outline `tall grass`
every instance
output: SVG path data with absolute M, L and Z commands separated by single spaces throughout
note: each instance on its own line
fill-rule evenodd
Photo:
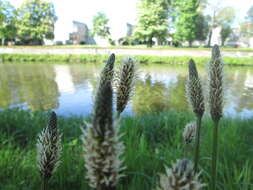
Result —
M 194 118 L 193 113 L 168 111 L 169 112 L 131 117 L 123 117 L 121 121 L 122 132 L 126 135 L 122 139 L 126 147 L 125 153 L 126 177 L 122 179 L 118 185 L 118 189 L 123 190 L 145 190 L 154 189 L 159 182 L 159 173 L 164 173 L 164 164 L 169 166 L 179 158 L 183 156 L 183 149 L 182 132 L 185 125 Z M 40 185 L 40 175 L 37 169 L 36 162 L 36 139 L 37 135 L 45 126 L 48 113 L 14 110 L 0 111 L 0 189 L 9 190 L 19 189 L 24 190 L 30 190 L 39 189 Z M 253 188 L 253 150 L 252 145 L 253 127 L 253 119 L 243 120 L 239 118 L 225 118 L 220 121 L 219 151 L 223 153 L 220 155 L 218 164 L 219 168 L 217 175 L 218 180 L 217 189 L 222 190 L 249 190 Z M 59 116 L 58 123 L 63 136 L 62 143 L 63 143 L 62 162 L 52 179 L 49 185 L 50 189 L 59 190 L 73 189 L 78 190 L 89 189 L 88 182 L 84 177 L 86 172 L 82 155 L 82 143 L 80 140 L 80 126 L 83 122 L 83 118 L 77 117 L 70 117 L 66 118 Z M 211 180 L 211 156 L 210 146 L 212 141 L 212 120 L 208 117 L 204 117 L 203 120 L 201 138 L 205 140 L 201 143 L 202 151 L 199 165 L 202 171 L 202 181 L 208 184 Z

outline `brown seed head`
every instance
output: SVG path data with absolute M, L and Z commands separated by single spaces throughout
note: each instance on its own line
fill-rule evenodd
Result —
M 189 123 L 185 126 L 183 133 L 183 139 L 185 143 L 185 144 L 189 144 L 192 143 L 195 138 L 196 134 L 196 130 L 197 126 L 196 125 L 196 121 L 193 121 Z
M 136 77 L 136 61 L 130 57 L 126 59 L 120 69 L 119 74 L 119 83 L 117 86 L 117 112 L 120 113 L 124 110 L 132 94 Z
M 58 131 L 57 124 L 57 117 L 56 115 L 53 111 L 50 116 L 47 127 L 42 131 L 38 138 L 37 143 L 37 153 L 38 151 L 37 157 L 38 167 L 42 178 L 46 179 L 50 179 L 53 174 L 58 167 L 60 163 L 60 157 L 62 149 L 61 144 L 61 135 Z
M 223 63 L 221 57 L 220 51 L 218 46 L 216 45 L 215 45 L 212 50 L 212 57 L 210 62 L 209 63 L 209 69 L 208 67 L 209 75 L 209 100 L 210 112 L 213 120 L 220 121 L 218 120 L 222 117 L 223 103 Z
M 95 98 L 94 108 L 94 112 L 93 125 L 95 130 L 97 134 L 102 139 L 104 135 L 106 130 L 111 128 L 112 126 L 112 103 L 113 97 L 112 93 L 113 93 L 111 84 L 113 73 L 113 69 L 115 58 L 114 54 L 112 54 L 109 58 L 107 62 L 107 63 L 102 71 L 100 76 L 100 80 L 99 84 Z
M 178 161 L 174 164 L 173 164 L 171 169 L 167 168 L 166 169 L 166 175 L 161 175 L 160 180 L 160 187 L 156 189 L 158 190 L 199 190 L 206 186 L 199 181 L 199 175 L 201 174 L 195 174 L 193 169 L 193 165 L 189 160 L 183 159 L 181 160 L 176 160 Z
M 202 86 L 200 81 L 196 67 L 195 62 L 191 59 L 189 62 L 188 67 L 189 65 L 189 76 L 186 87 L 186 93 L 188 101 L 194 112 L 197 116 L 202 117 L 203 114 L 205 110 L 204 103 L 204 98 L 202 90 Z

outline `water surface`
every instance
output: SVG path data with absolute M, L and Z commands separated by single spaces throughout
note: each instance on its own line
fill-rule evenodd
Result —
M 40 110 L 54 110 L 59 114 L 67 116 L 72 115 L 89 115 L 92 111 L 93 99 L 97 83 L 101 65 L 91 64 L 44 64 L 0 64 L 0 109 L 19 107 L 23 109 Z M 130 104 L 126 109 L 125 114 L 142 114 L 148 112 L 158 112 L 171 109 L 180 111 L 183 110 L 189 110 L 185 95 L 185 84 L 187 76 L 187 67 L 180 65 L 141 65 L 135 93 Z M 249 117 L 253 117 L 253 67 L 233 67 L 229 66 L 225 68 L 225 103 L 224 110 L 226 115 L 230 116 Z M 200 75 L 203 79 L 205 89 L 207 85 L 206 75 L 207 76 L 205 67 L 198 67 Z

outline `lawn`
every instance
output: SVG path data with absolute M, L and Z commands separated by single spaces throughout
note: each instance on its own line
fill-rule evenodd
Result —
M 118 190 L 153 190 L 158 182 L 159 174 L 164 171 L 164 166 L 170 166 L 172 161 L 185 157 L 192 160 L 192 146 L 185 147 L 182 138 L 182 132 L 185 125 L 195 117 L 192 113 L 184 112 L 167 111 L 157 114 L 149 114 L 131 117 L 123 117 L 120 124 L 124 135 L 123 140 L 126 147 L 125 156 L 125 164 L 127 168 L 124 173 L 126 175 L 120 182 L 118 186 Z M 38 134 L 46 125 L 46 121 L 49 113 L 15 110 L 0 111 L 0 189 L 7 190 L 30 190 L 39 189 L 40 185 L 40 179 L 36 164 L 36 139 Z M 239 118 L 222 118 L 220 127 L 219 154 L 220 160 L 218 166 L 218 190 L 248 190 L 253 189 L 253 143 L 252 139 L 253 133 L 253 119 L 243 120 Z M 83 124 L 83 118 L 73 116 L 71 117 L 59 117 L 59 126 L 60 130 L 63 134 L 63 147 L 62 162 L 55 175 L 50 182 L 51 189 L 58 190 L 67 190 L 71 189 L 78 190 L 90 189 L 85 178 L 85 174 L 82 145 L 80 138 L 81 132 L 80 128 Z M 212 123 L 210 118 L 206 115 L 203 121 L 203 125 L 201 137 L 201 160 L 200 164 L 202 172 L 201 180 L 207 184 L 209 184 L 211 164 L 211 145 Z

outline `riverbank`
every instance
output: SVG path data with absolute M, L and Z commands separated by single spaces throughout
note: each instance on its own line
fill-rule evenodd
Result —
M 176 51 L 185 50 L 191 50 L 196 51 L 203 50 L 210 51 L 211 49 L 212 48 L 204 47 L 177 47 L 165 45 L 159 46 L 156 45 L 152 47 L 148 47 L 145 45 L 138 45 L 112 46 L 102 47 L 104 46 L 90 45 L 42 45 L 44 46 L 36 45 L 38 46 L 35 45 L 31 46 L 2 46 L 2 48 L 9 48 L 14 49 L 12 48 L 21 49 L 27 48 L 46 49 L 130 49 L 149 50 L 178 50 Z M 221 47 L 222 52 L 223 51 L 230 52 L 253 52 L 253 48 L 245 48 L 239 47 L 241 48 L 225 47 Z
M 164 171 L 164 165 L 170 166 L 171 162 L 179 158 L 186 157 L 191 159 L 191 145 L 187 150 L 187 156 L 183 154 L 185 147 L 182 138 L 182 132 L 185 125 L 194 118 L 193 113 L 169 111 L 158 114 L 152 114 L 133 117 L 124 117 L 121 121 L 121 129 L 124 134 L 123 141 L 126 147 L 125 155 L 126 175 L 120 182 L 118 190 L 148 190 L 153 189 L 158 181 L 159 174 Z M 0 189 L 10 190 L 15 189 L 25 189 L 29 190 L 38 189 L 40 184 L 39 175 L 36 165 L 36 139 L 37 135 L 45 126 L 47 118 L 47 113 L 15 110 L 6 110 L 0 112 L 0 182 Z M 252 189 L 253 173 L 252 129 L 253 123 L 253 119 L 243 120 L 236 118 L 225 118 L 221 120 L 219 145 L 220 151 L 220 159 L 218 173 L 219 189 L 235 190 L 242 189 Z M 76 189 L 74 190 L 88 189 L 83 160 L 82 144 L 80 140 L 81 131 L 79 126 L 83 125 L 83 118 L 74 116 L 66 118 L 59 116 L 59 126 L 60 130 L 63 134 L 63 148 L 62 163 L 55 175 L 50 182 L 50 189 L 59 190 Z M 212 121 L 208 117 L 204 117 L 201 138 L 201 156 L 200 163 L 202 170 L 202 179 L 207 185 L 210 175 L 210 166 Z
M 2 53 L 0 56 L 0 60 L 4 63 L 13 62 L 17 63 L 22 62 L 27 62 L 31 63 L 40 62 L 53 63 L 57 62 L 68 63 L 101 63 L 107 60 L 109 54 L 71 54 L 62 55 L 56 54 L 6 54 Z M 188 63 L 189 59 L 193 58 L 198 64 L 207 64 L 211 57 L 202 57 L 180 56 L 163 56 L 141 55 L 120 55 L 116 54 L 116 61 L 119 62 L 127 56 L 133 56 L 139 63 L 144 64 L 184 64 Z M 245 65 L 253 65 L 253 57 L 224 57 L 223 59 L 225 64 L 230 65 L 236 65 L 240 66 Z
M 158 48 L 160 47 L 152 48 L 134 48 L 134 45 L 132 48 L 128 47 L 128 48 L 120 46 L 121 47 L 94 47 L 90 46 L 86 47 L 76 46 L 78 47 L 65 46 L 61 47 L 61 46 L 52 47 L 48 46 L 32 46 L 22 47 L 16 46 L 18 47 L 0 47 L 0 52 L 4 54 L 28 54 L 45 55 L 43 54 L 50 55 L 106 55 L 111 53 L 115 53 L 116 55 L 120 55 L 124 56 L 127 55 L 136 56 L 140 55 L 145 56 L 158 56 L 162 57 L 171 56 L 179 56 L 202 57 L 211 57 L 211 49 L 209 48 L 164 48 Z M 253 50 L 249 49 L 238 49 L 228 48 L 228 49 L 224 48 L 221 50 L 224 57 L 253 57 Z

